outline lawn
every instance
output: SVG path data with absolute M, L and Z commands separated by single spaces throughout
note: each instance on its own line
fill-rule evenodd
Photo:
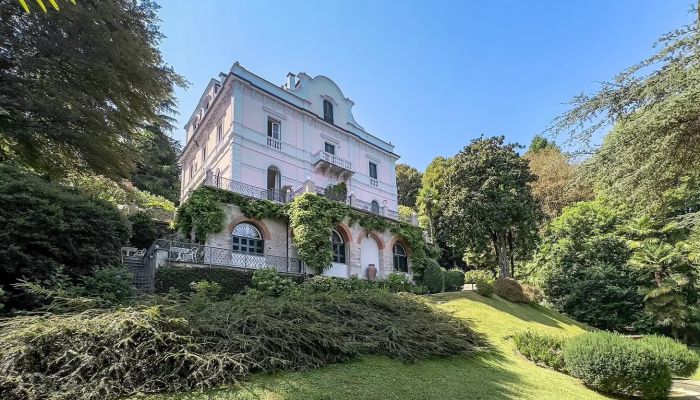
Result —
M 234 400 L 385 399 L 534 399 L 538 400 L 601 399 L 605 397 L 587 389 L 577 380 L 566 375 L 538 367 L 515 354 L 514 347 L 508 336 L 520 330 L 535 329 L 565 335 L 573 335 L 583 332 L 585 326 L 541 307 L 511 303 L 497 297 L 485 299 L 472 291 L 432 296 L 438 306 L 472 322 L 477 330 L 485 334 L 497 351 L 470 358 L 465 357 L 425 360 L 411 365 L 380 357 L 374 357 L 303 372 L 286 372 L 256 375 L 242 386 L 223 388 L 205 393 L 195 393 L 138 397 L 153 400 Z

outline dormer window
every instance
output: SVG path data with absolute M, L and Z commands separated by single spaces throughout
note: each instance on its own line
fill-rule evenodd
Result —
M 332 103 L 328 100 L 323 100 L 324 118 L 325 121 L 330 123 L 332 124 L 334 123 L 333 112 L 333 107 Z

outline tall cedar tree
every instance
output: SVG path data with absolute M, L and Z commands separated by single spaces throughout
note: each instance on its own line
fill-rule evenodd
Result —
M 27 14 L 15 0 L 0 0 L 0 161 L 12 161 L 55 176 L 62 176 L 67 171 L 84 170 L 110 177 L 130 177 L 137 155 L 134 148 L 145 126 L 155 124 L 169 128 L 171 120 L 163 116 L 173 111 L 175 101 L 173 90 L 176 85 L 185 86 L 184 80 L 166 65 L 158 48 L 161 38 L 156 11 L 158 7 L 153 1 L 121 0 L 106 1 L 82 0 L 75 5 L 61 7 L 60 12 L 34 12 Z
M 135 171 L 131 178 L 132 183 L 139 189 L 164 197 L 174 203 L 178 203 L 180 192 L 180 169 L 177 162 L 181 147 L 179 143 L 157 127 L 151 127 L 146 130 L 136 146 L 138 156 Z
M 398 204 L 413 208 L 416 206 L 416 199 L 421 186 L 422 174 L 415 168 L 407 164 L 400 163 L 396 165 L 396 178 L 398 197 Z
M 531 192 L 530 185 L 536 178 L 530 171 L 527 162 L 516 153 L 517 144 L 504 144 L 504 136 L 488 138 L 481 138 L 474 140 L 454 157 L 447 170 L 444 191 L 440 201 L 440 209 L 443 214 L 439 221 L 440 227 L 438 231 L 446 242 L 455 248 L 464 251 L 484 250 L 491 244 L 496 255 L 501 277 L 510 277 L 516 254 L 523 255 L 531 251 L 536 241 L 538 223 L 541 218 L 541 211 Z

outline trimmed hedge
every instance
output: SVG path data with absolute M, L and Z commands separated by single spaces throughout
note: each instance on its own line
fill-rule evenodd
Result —
M 535 304 L 539 304 L 543 302 L 544 296 L 542 292 L 538 287 L 525 283 L 521 283 L 522 290 L 525 297 L 530 303 Z
M 423 283 L 427 288 L 430 293 L 439 293 L 443 291 L 445 282 L 444 279 L 444 274 L 443 270 L 436 261 L 430 260 L 427 264 L 424 271 L 423 276 Z
M 527 303 L 529 302 L 527 298 L 523 292 L 523 289 L 518 281 L 513 278 L 499 278 L 496 282 L 494 288 L 494 293 L 503 298 L 509 301 L 517 303 Z
M 647 346 L 649 350 L 655 353 L 666 362 L 670 372 L 673 376 L 688 377 L 694 374 L 698 367 L 699 359 L 698 355 L 685 345 L 668 337 L 652 335 L 646 336 L 639 342 Z
M 564 344 L 563 351 L 566 368 L 572 376 L 580 379 L 588 386 L 603 393 L 627 396 L 637 396 L 647 399 L 662 399 L 666 397 L 671 386 L 671 375 L 667 366 L 667 362 L 656 353 L 649 350 L 647 345 L 624 337 L 617 334 L 605 332 L 597 332 L 583 334 L 570 339 Z
M 179 292 L 184 293 L 190 293 L 192 290 L 191 285 L 193 282 L 206 281 L 217 283 L 221 286 L 221 294 L 224 296 L 229 296 L 240 293 L 248 286 L 252 285 L 253 270 L 242 270 L 226 268 L 210 267 L 191 267 L 169 266 L 156 269 L 155 277 L 155 291 L 158 293 L 164 293 L 174 289 Z
M 520 353 L 534 363 L 547 366 L 556 370 L 562 371 L 565 370 L 565 364 L 562 352 L 562 348 L 565 342 L 565 338 L 558 336 L 550 335 L 534 331 L 524 331 L 516 334 L 513 337 L 516 347 Z
M 444 277 L 445 291 L 462 291 L 464 284 L 464 273 L 460 270 L 456 269 L 452 269 L 444 272 Z

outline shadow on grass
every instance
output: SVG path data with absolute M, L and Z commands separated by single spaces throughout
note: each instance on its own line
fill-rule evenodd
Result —
M 255 375 L 251 381 L 232 387 L 223 388 L 208 392 L 158 396 L 158 400 L 295 400 L 404 399 L 408 400 L 439 399 L 501 399 L 506 400 L 522 398 L 523 383 L 517 375 L 505 368 L 505 361 L 500 354 L 491 352 L 476 355 L 423 360 L 415 363 L 404 363 L 384 357 L 370 357 L 342 364 L 336 364 L 310 371 L 276 373 L 268 375 Z

